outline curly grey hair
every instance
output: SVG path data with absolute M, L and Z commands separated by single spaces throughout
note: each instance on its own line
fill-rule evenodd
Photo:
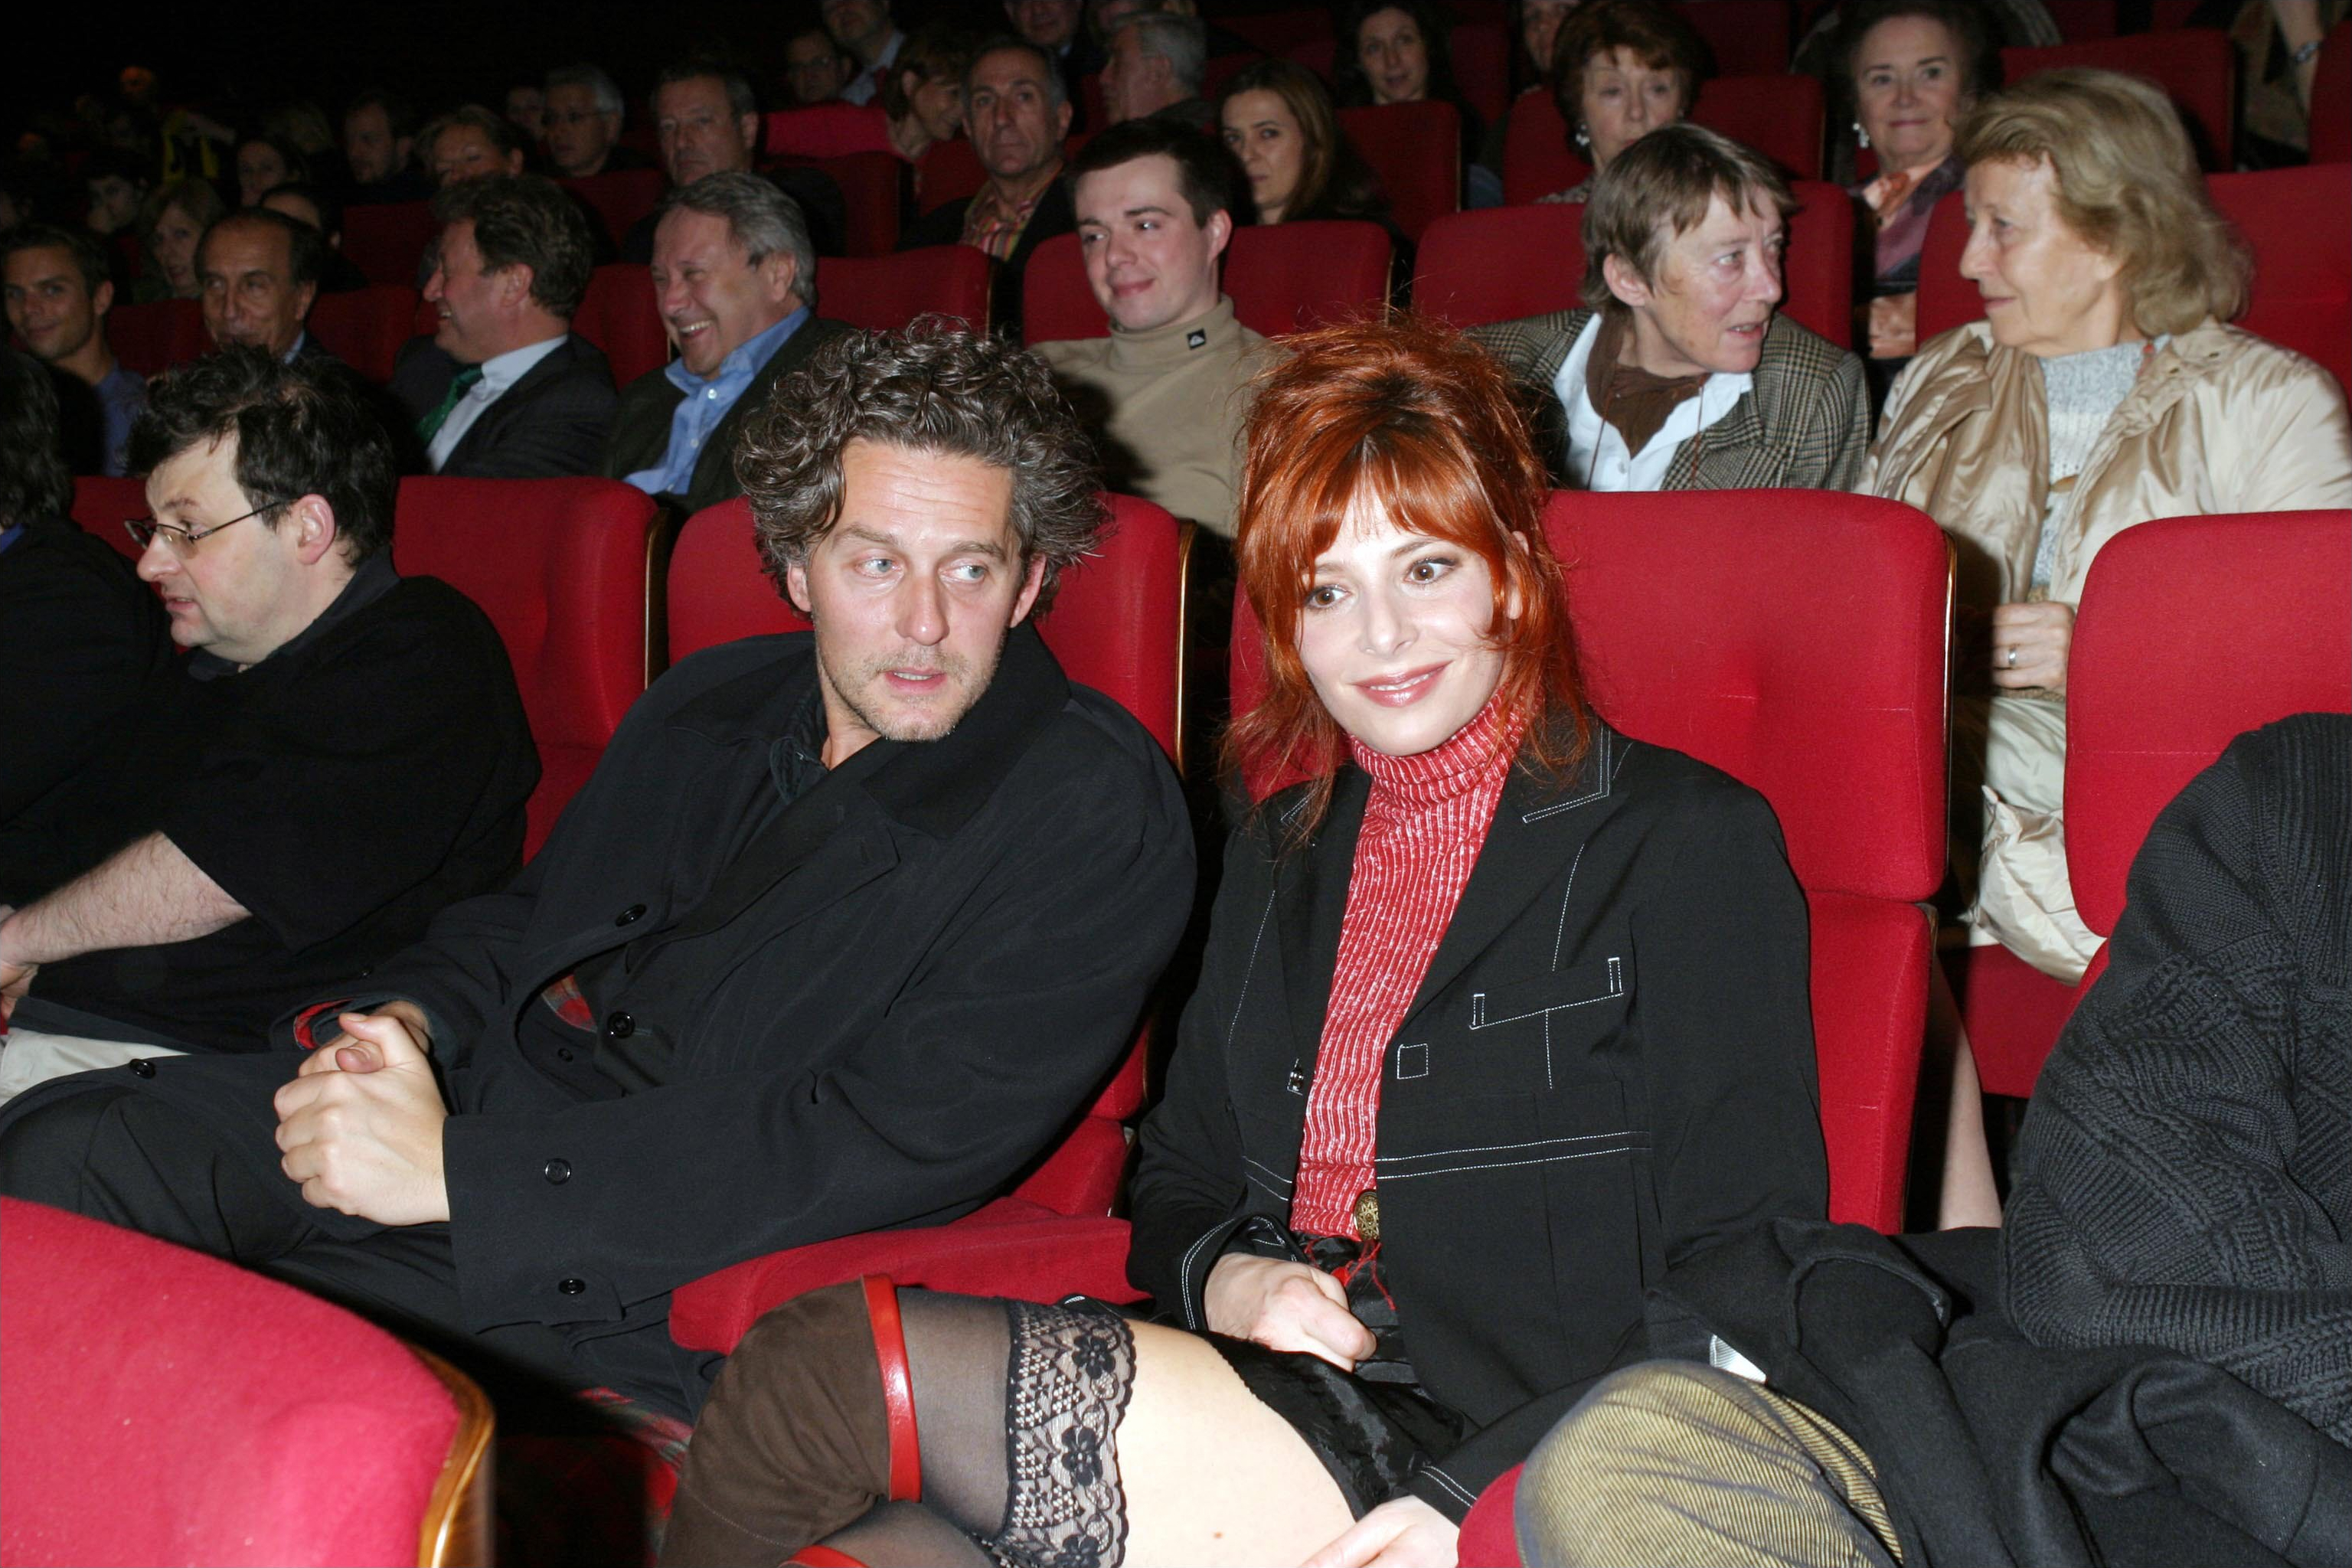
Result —
M 802 563 L 838 521 L 843 501 L 842 452 L 849 442 L 862 438 L 931 454 L 971 458 L 1013 475 L 1011 519 L 1024 563 L 1040 556 L 1045 564 L 1036 610 L 1049 606 L 1061 570 L 1089 554 L 1106 521 L 1092 443 L 1040 361 L 1016 346 L 975 332 L 956 318 L 927 314 L 899 331 L 850 333 L 825 346 L 802 369 L 779 380 L 765 405 L 748 424 L 735 458 L 736 473 L 752 509 L 756 535 L 769 573 L 782 589 L 788 567 Z

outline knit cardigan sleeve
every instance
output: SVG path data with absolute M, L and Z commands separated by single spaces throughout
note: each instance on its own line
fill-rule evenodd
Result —
M 2039 1082 L 2020 1145 L 2018 1179 L 2003 1230 L 2006 1303 L 2016 1326 L 2038 1343 L 2070 1346 L 2157 1344 L 2218 1364 L 2343 1443 L 2352 1443 L 2352 717 L 2306 714 L 2241 738 L 2161 814 L 2131 870 L 2127 905 L 2112 941 L 2110 967 L 2078 1009 Z

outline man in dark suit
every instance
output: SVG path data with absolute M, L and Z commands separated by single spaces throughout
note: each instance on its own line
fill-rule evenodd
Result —
M 519 1383 L 614 1389 L 668 1415 L 692 1417 L 719 1359 L 680 1351 L 667 1333 L 671 1291 L 738 1260 L 856 1231 L 950 1219 L 1006 1189 L 1111 1071 L 1190 909 L 1193 870 L 1182 792 L 1150 735 L 1112 700 L 1070 683 L 1027 618 L 1095 540 L 1103 517 L 1082 433 L 1033 356 L 962 330 L 843 338 L 788 383 L 746 439 L 755 522 L 765 562 L 815 631 L 729 643 L 680 662 L 637 703 L 544 849 L 507 889 L 447 910 L 421 942 L 282 1019 L 265 1055 L 166 1058 L 37 1088 L 0 1113 L 0 1189 L 173 1237 L 429 1332 L 505 1396 Z
M 653 99 L 655 127 L 663 166 L 674 188 L 689 185 L 715 173 L 751 171 L 762 143 L 763 121 L 751 84 L 740 71 L 714 61 L 690 59 L 666 67 L 659 75 Z M 846 207 L 838 184 L 815 168 L 778 166 L 763 176 L 794 200 L 816 253 L 841 256 L 847 226 Z M 620 259 L 639 264 L 651 262 L 657 213 L 638 221 L 621 240 Z
M 1102 70 L 1107 60 L 1103 46 L 1083 24 L 1085 6 L 1081 0 L 1005 0 L 1004 11 L 1012 29 L 1029 43 L 1050 53 L 1061 75 L 1066 97 L 1075 106 L 1079 102 L 1083 79 Z
M 733 453 L 746 419 L 764 405 L 774 384 L 849 328 L 815 316 L 815 260 L 797 204 L 758 175 L 736 170 L 713 174 L 668 194 L 656 210 L 653 268 L 656 303 L 677 356 L 667 367 L 644 374 L 622 393 L 601 471 L 696 510 L 739 495 Z
M 1000 262 L 992 294 L 992 325 L 1020 336 L 1023 274 L 1029 256 L 1045 239 L 1075 229 L 1075 212 L 1062 175 L 1064 146 L 1073 113 L 1055 59 L 1034 45 L 1009 36 L 990 43 L 973 56 L 964 78 L 967 130 L 988 178 L 976 195 L 939 206 L 905 230 L 899 248 L 961 243 L 982 249 Z
M 424 298 L 441 316 L 435 336 L 413 341 L 402 352 L 389 388 L 415 426 L 428 472 L 458 477 L 512 479 L 581 475 L 597 472 L 617 400 L 602 351 L 568 331 L 590 279 L 592 249 L 587 220 L 568 195 L 543 176 L 497 175 L 449 184 L 436 197 L 435 213 L 444 225 Z

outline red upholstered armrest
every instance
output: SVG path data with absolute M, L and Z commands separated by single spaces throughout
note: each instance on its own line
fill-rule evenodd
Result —
M 1465 1519 L 1458 1542 L 1458 1568 L 1518 1568 L 1521 1559 L 1517 1546 L 1514 1524 L 1516 1493 L 1523 1468 L 1517 1465 L 1498 1478 L 1482 1492 Z
M 946 1226 L 859 1234 L 755 1258 L 696 1281 L 674 1293 L 670 1325 L 673 1340 L 688 1349 L 729 1352 L 761 1314 L 801 1294 L 871 1273 L 886 1273 L 899 1284 L 950 1292 L 1009 1297 L 1049 1302 L 1077 1292 L 1124 1304 L 1142 1299 L 1125 1279 L 1129 1227 L 1124 1219 L 1066 1216 L 1023 1199 L 1008 1196 Z

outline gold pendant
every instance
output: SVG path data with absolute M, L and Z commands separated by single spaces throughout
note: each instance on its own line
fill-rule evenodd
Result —
M 1380 1239 L 1380 1206 L 1376 1190 L 1367 1187 L 1358 1194 L 1352 1205 L 1351 1215 L 1360 1237 L 1367 1246 L 1377 1244 Z

